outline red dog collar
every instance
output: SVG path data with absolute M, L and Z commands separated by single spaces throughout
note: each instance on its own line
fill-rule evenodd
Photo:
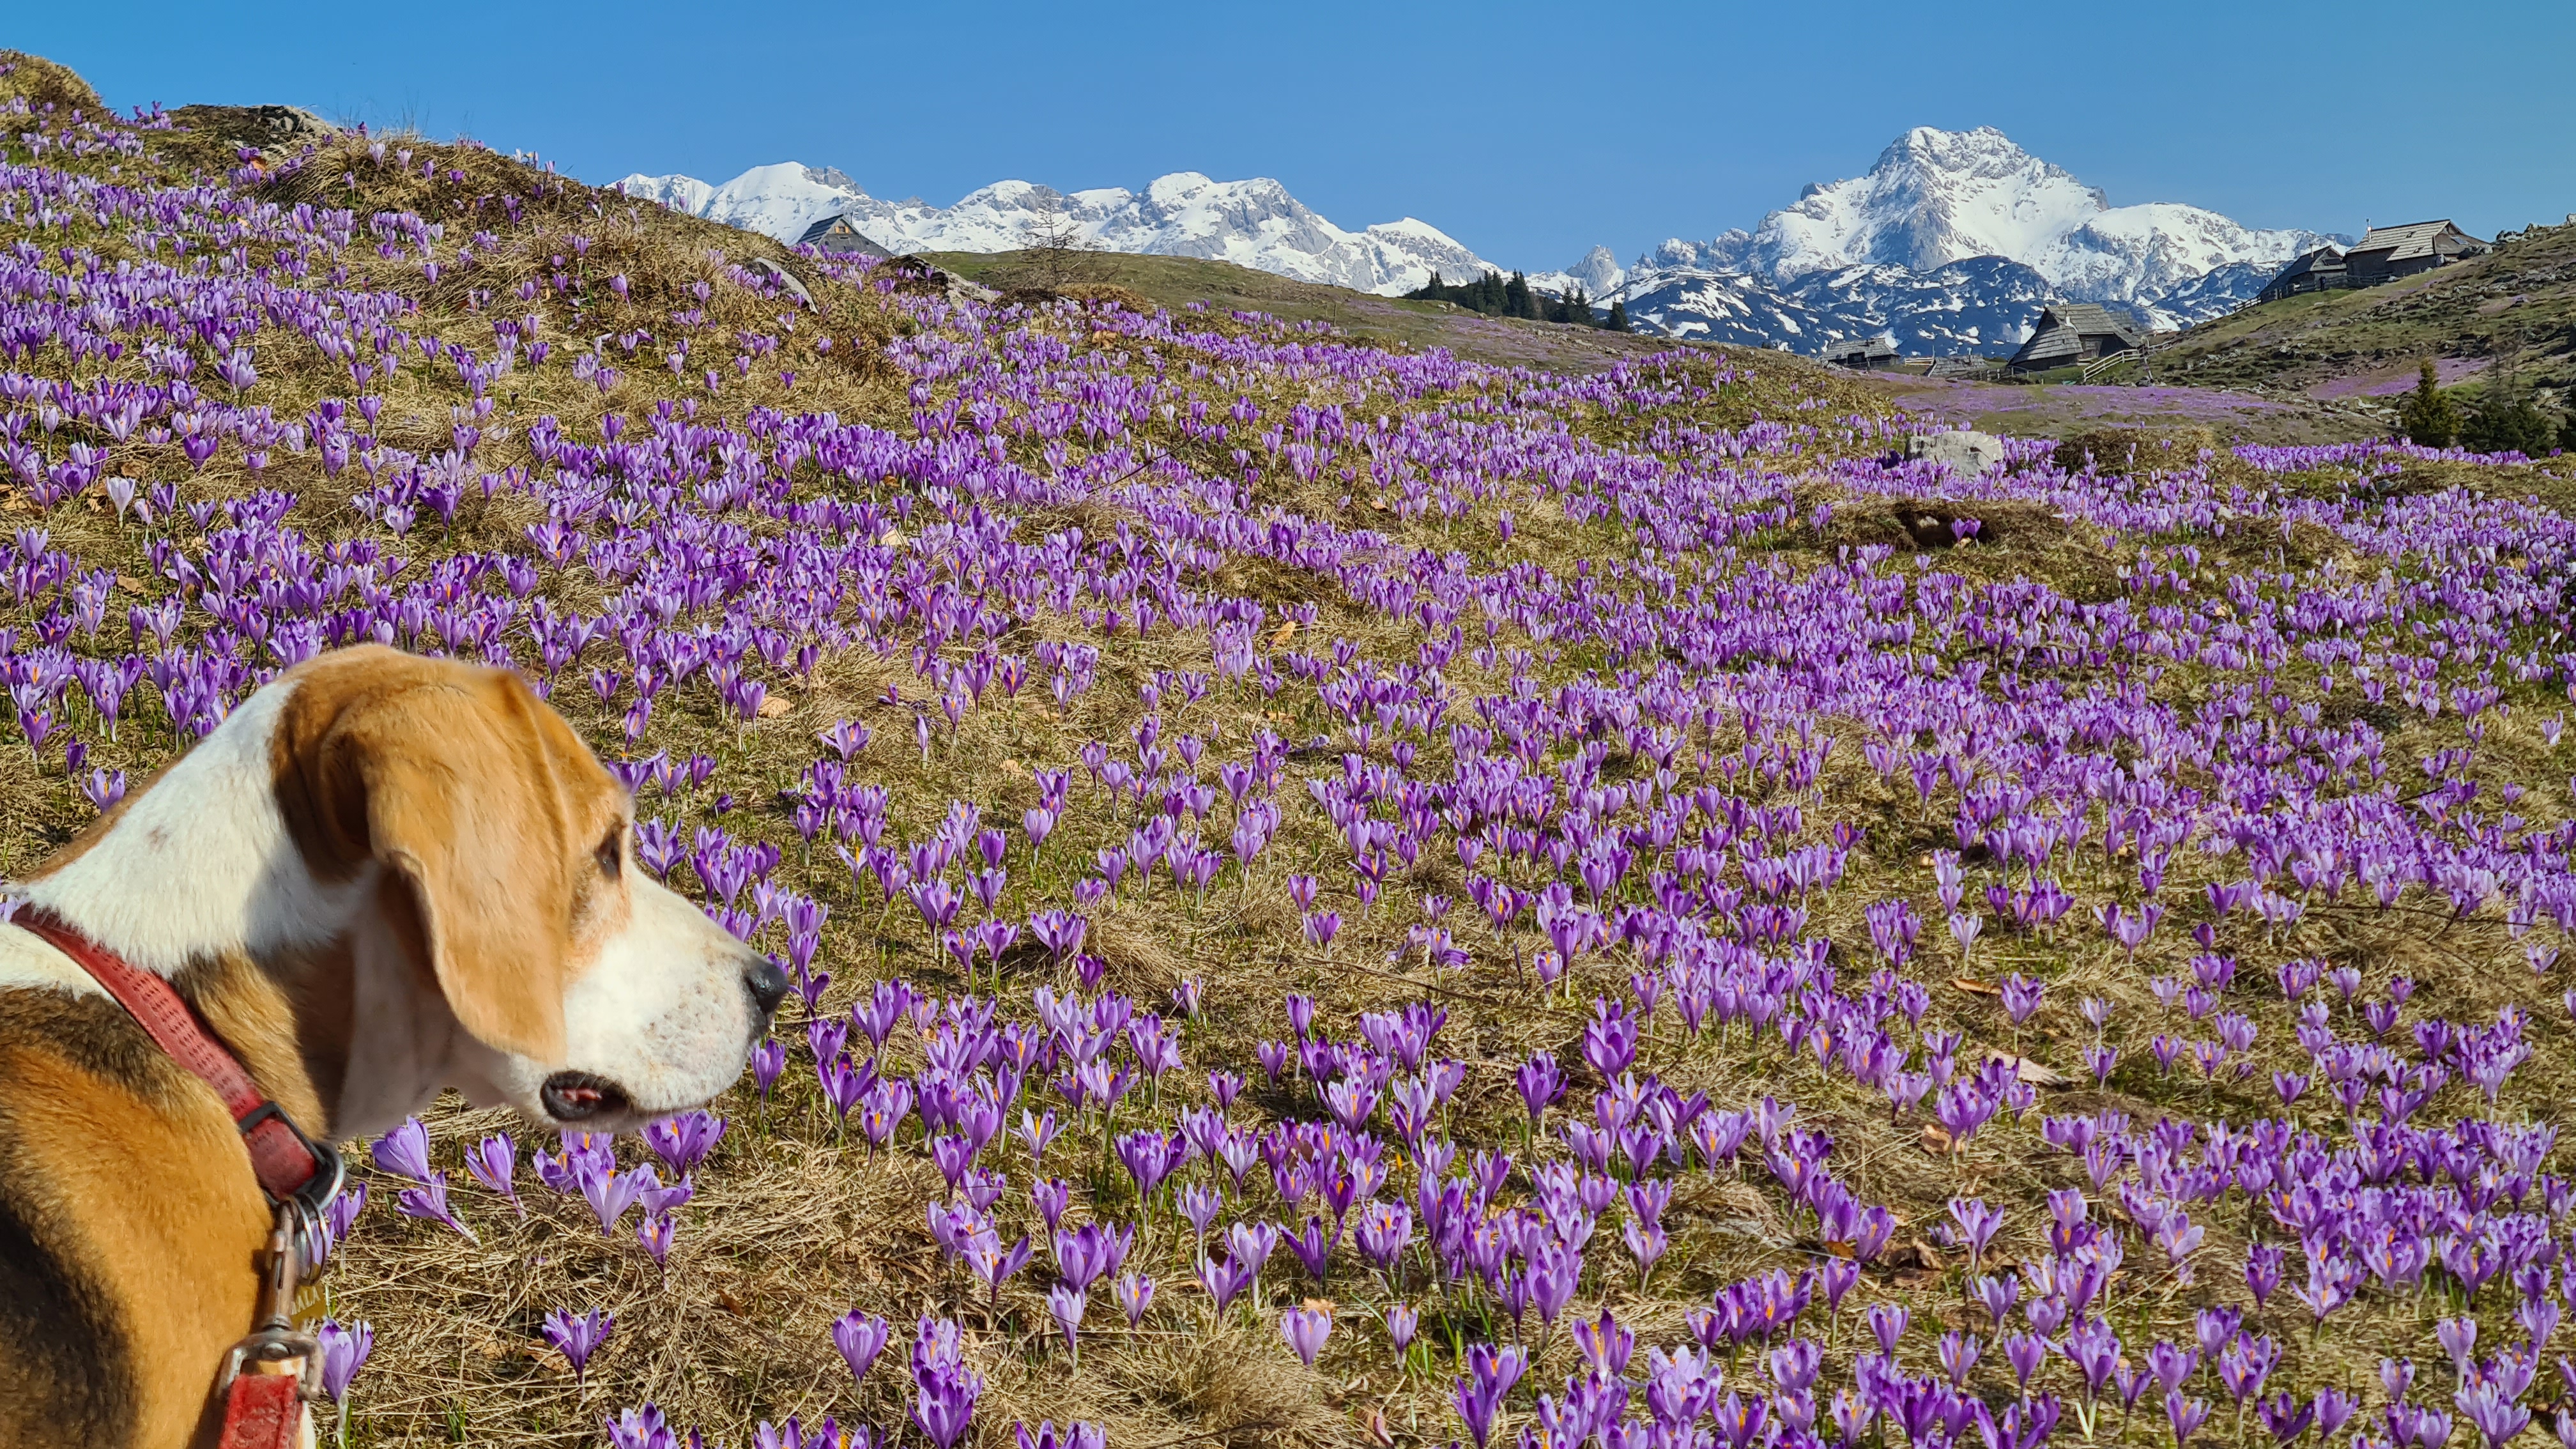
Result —
M 24 911 L 10 919 L 65 953 L 118 1002 L 168 1056 L 212 1088 L 236 1124 L 274 1218 L 253 1332 L 230 1351 L 214 1387 L 224 1406 L 219 1449 L 294 1449 L 312 1443 L 310 1405 L 319 1395 L 320 1346 L 293 1326 L 293 1298 L 304 1260 L 321 1252 L 321 1212 L 344 1183 L 345 1165 L 335 1149 L 307 1138 L 260 1088 L 236 1056 L 218 1041 L 165 978 L 140 970 L 43 911 Z
M 262 1091 L 237 1058 L 215 1038 L 166 979 L 134 967 L 46 912 L 26 909 L 10 921 L 47 941 L 73 960 L 130 1013 L 167 1056 L 212 1087 L 237 1126 L 262 1189 L 274 1205 L 292 1205 L 309 1226 L 344 1183 L 345 1168 L 336 1150 L 307 1138 Z

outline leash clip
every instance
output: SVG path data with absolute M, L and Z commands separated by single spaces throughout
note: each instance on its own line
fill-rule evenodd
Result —
M 316 1336 L 301 1331 L 261 1328 L 230 1347 L 214 1387 L 217 1399 L 228 1397 L 235 1381 L 246 1374 L 297 1378 L 300 1398 L 315 1406 L 328 1402 L 321 1378 L 323 1354 Z
M 237 1380 L 246 1374 L 296 1378 L 300 1398 L 315 1405 L 327 1400 L 322 1381 L 323 1354 L 317 1335 L 296 1328 L 292 1319 L 302 1253 L 298 1232 L 299 1202 L 278 1202 L 268 1245 L 269 1263 L 261 1278 L 255 1329 L 229 1349 L 215 1385 L 216 1396 L 229 1400 Z

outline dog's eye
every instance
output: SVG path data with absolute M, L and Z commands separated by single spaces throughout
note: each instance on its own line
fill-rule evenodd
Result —
M 612 832 L 600 843 L 595 852 L 595 857 L 604 876 L 611 880 L 618 879 L 621 867 L 621 842 L 622 832 Z

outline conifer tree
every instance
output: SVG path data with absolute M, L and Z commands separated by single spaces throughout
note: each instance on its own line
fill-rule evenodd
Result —
M 1631 331 L 1630 321 L 1622 300 L 1614 299 L 1605 325 L 1607 330 L 1624 333 Z
M 2518 452 L 2531 457 L 2544 456 L 2556 443 L 2556 431 L 2509 371 L 2501 377 L 2491 376 L 2476 406 L 2459 429 L 2459 444 L 2472 451 L 2484 453 Z
M 2460 428 L 2459 411 L 2454 401 L 2439 385 L 2434 363 L 2426 358 L 2422 363 L 2417 386 L 2399 410 L 2399 428 L 2406 438 L 2420 446 L 2435 448 L 2449 448 L 2457 438 Z

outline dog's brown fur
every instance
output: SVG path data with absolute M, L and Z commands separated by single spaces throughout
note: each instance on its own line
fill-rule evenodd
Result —
M 249 1329 L 268 1214 L 247 1157 L 213 1089 L 169 1061 L 112 1001 L 22 991 L 0 993 L 0 1335 L 11 1347 L 0 1359 L 0 1421 L 11 1443 L 160 1446 L 202 1440 L 213 1374 L 226 1348 Z
M 212 1440 L 211 1386 L 227 1348 L 250 1329 L 268 1210 L 232 1123 L 212 1090 L 171 1062 L 113 1001 L 24 988 L 0 991 L 0 1344 L 0 1442 L 168 1449 Z M 624 918 L 621 880 L 596 866 L 604 839 L 624 850 L 625 797 L 574 734 L 513 675 L 366 647 L 302 665 L 272 748 L 275 797 L 306 867 L 322 880 L 345 881 L 371 861 L 386 867 L 374 906 L 468 1033 L 540 1060 L 560 1059 L 563 993 L 590 952 Z M 349 940 L 275 961 L 223 956 L 192 963 L 173 983 L 293 1120 L 320 1139 L 332 1134 L 327 1108 L 347 1080 L 355 1008 Z M 60 870 L 119 826 L 120 806 L 37 870 Z

